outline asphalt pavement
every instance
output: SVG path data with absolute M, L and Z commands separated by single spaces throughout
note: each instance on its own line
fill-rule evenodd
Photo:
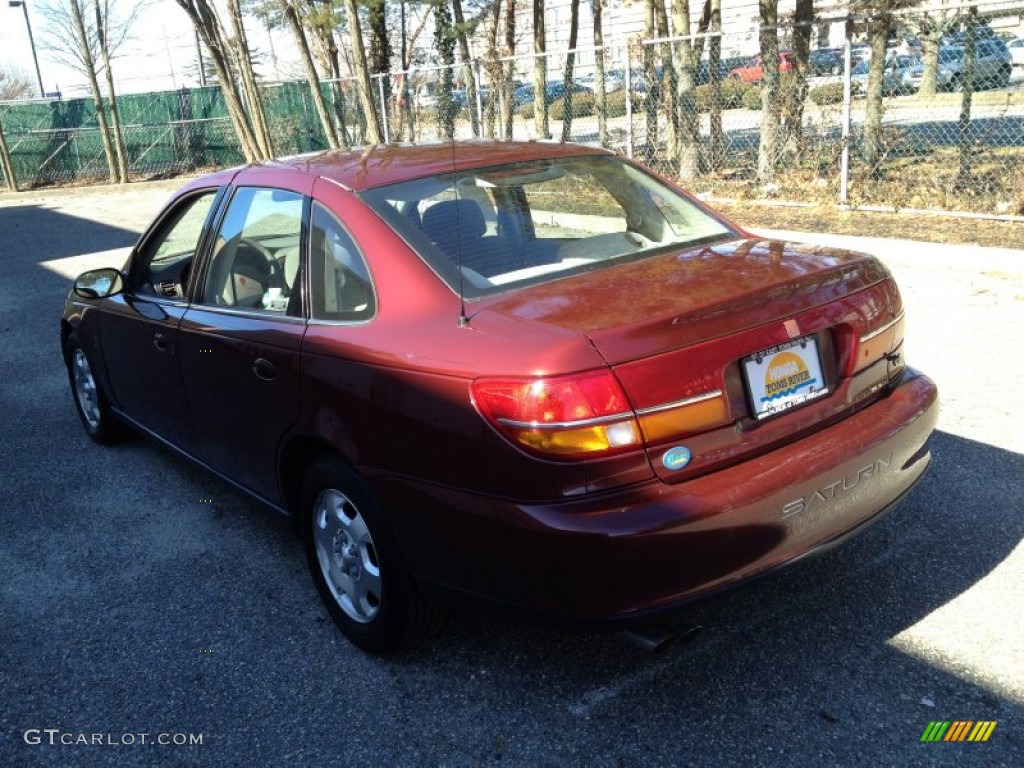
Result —
M 679 616 L 677 626 L 705 628 L 695 640 L 652 656 L 614 634 L 541 628 L 469 609 L 455 610 L 448 627 L 427 646 L 399 658 L 373 659 L 349 645 L 326 616 L 309 578 L 301 548 L 286 523 L 189 464 L 139 437 L 106 449 L 90 443 L 76 419 L 60 354 L 58 320 L 71 275 L 91 266 L 117 263 L 176 183 L 0 196 L 0 425 L 0 766 L 445 766 L 1024 765 L 1024 510 L 1019 491 L 1024 472 L 1024 234 L 1013 250 L 792 234 L 792 238 L 876 252 L 898 276 L 908 309 L 907 358 L 938 381 L 943 405 L 931 472 L 898 509 L 841 549 L 700 604 Z M 931 721 L 995 721 L 986 743 L 921 742 Z

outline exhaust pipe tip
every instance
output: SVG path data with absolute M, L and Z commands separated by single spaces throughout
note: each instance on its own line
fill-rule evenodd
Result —
M 690 642 L 703 632 L 703 627 L 698 625 L 692 626 L 679 631 L 661 625 L 648 625 L 627 630 L 622 633 L 626 640 L 640 649 L 652 654 L 660 654 L 675 644 Z

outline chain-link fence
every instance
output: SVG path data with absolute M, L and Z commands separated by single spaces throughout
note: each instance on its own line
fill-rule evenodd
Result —
M 716 76 L 709 64 L 710 35 L 556 53 L 476 61 L 451 67 L 450 78 L 440 65 L 371 78 L 385 141 L 429 142 L 451 138 L 553 138 L 605 146 L 641 160 L 698 193 L 732 198 L 773 197 L 786 200 L 970 211 L 1024 216 L 1024 66 L 1013 67 L 989 28 L 971 34 L 973 80 L 964 81 L 965 39 L 944 42 L 931 68 L 937 85 L 934 95 L 923 96 L 927 55 L 906 46 L 889 50 L 882 85 L 884 96 L 877 131 L 869 123 L 866 46 L 855 41 L 856 24 L 847 24 L 835 47 L 814 49 L 806 78 L 797 78 L 791 46 L 794 28 L 781 27 L 779 122 L 765 124 L 763 70 L 756 56 L 735 55 L 757 44 L 749 30 L 719 37 L 721 56 Z M 239 163 L 244 159 L 218 87 L 119 97 L 132 178 L 147 178 Z M 0 105 L 0 119 L 16 177 L 23 187 L 106 179 L 107 168 L 91 99 Z M 275 154 L 284 155 L 328 148 L 306 82 L 262 85 L 262 97 Z M 321 88 L 342 143 L 359 146 L 366 138 L 366 117 L 360 109 L 354 81 L 324 82 Z M 543 99 L 536 96 L 538 72 L 543 73 Z M 778 131 L 774 143 L 765 141 L 766 128 Z M 693 89 L 679 87 L 683 78 L 692 79 Z

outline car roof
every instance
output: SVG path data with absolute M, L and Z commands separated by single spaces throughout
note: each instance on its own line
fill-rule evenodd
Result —
M 243 177 L 248 169 L 278 170 L 325 178 L 353 191 L 358 191 L 424 177 L 504 163 L 589 155 L 613 155 L 610 151 L 595 147 L 548 141 L 518 141 L 474 140 L 419 145 L 405 144 L 374 145 L 357 149 L 328 151 L 289 157 L 253 164 L 238 171 Z

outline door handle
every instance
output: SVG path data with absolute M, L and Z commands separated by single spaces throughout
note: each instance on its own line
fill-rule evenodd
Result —
M 263 358 L 258 358 L 253 362 L 252 371 L 255 377 L 263 381 L 272 381 L 276 376 L 277 369 L 270 361 Z
M 154 334 L 153 340 L 153 344 L 156 349 L 161 352 L 165 352 L 168 350 L 169 346 L 167 339 L 163 333 L 159 332 Z

